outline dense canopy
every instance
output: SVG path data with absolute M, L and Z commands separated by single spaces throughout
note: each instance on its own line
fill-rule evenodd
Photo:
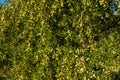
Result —
M 55 0 L 10 0 L 7 6 L 3 8 L 0 8 L 0 75 L 8 78 L 12 80 L 113 80 L 119 80 L 120 78 L 120 38 L 120 16 L 113 15 L 110 9 L 112 0 Z

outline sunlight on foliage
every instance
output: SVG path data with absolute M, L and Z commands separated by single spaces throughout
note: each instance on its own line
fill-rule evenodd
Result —
M 0 76 L 6 75 L 8 79 L 15 80 L 112 80 L 116 80 L 120 78 L 112 75 L 119 75 L 120 67 L 120 41 L 119 43 L 120 37 L 120 27 L 119 29 L 120 24 L 119 20 L 120 18 L 119 16 L 115 16 L 111 13 L 109 9 L 110 5 L 108 0 L 90 0 L 92 1 L 84 0 L 75 0 L 77 1 L 69 0 L 10 0 L 7 6 L 3 9 L 0 8 L 0 66 Z

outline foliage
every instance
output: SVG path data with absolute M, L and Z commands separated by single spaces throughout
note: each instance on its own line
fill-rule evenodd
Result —
M 114 77 L 111 76 L 112 72 L 119 72 L 120 68 L 120 46 L 119 39 L 120 41 L 120 36 L 119 32 L 120 28 L 119 16 L 115 16 L 110 13 L 110 0 L 59 0 L 61 1 L 55 0 L 11 0 L 8 4 L 4 9 L 0 9 L 1 20 L 0 21 L 0 71 L 1 75 L 5 74 L 9 78 L 13 80 L 57 80 L 89 80 L 87 79 L 94 80 L 110 80 Z

